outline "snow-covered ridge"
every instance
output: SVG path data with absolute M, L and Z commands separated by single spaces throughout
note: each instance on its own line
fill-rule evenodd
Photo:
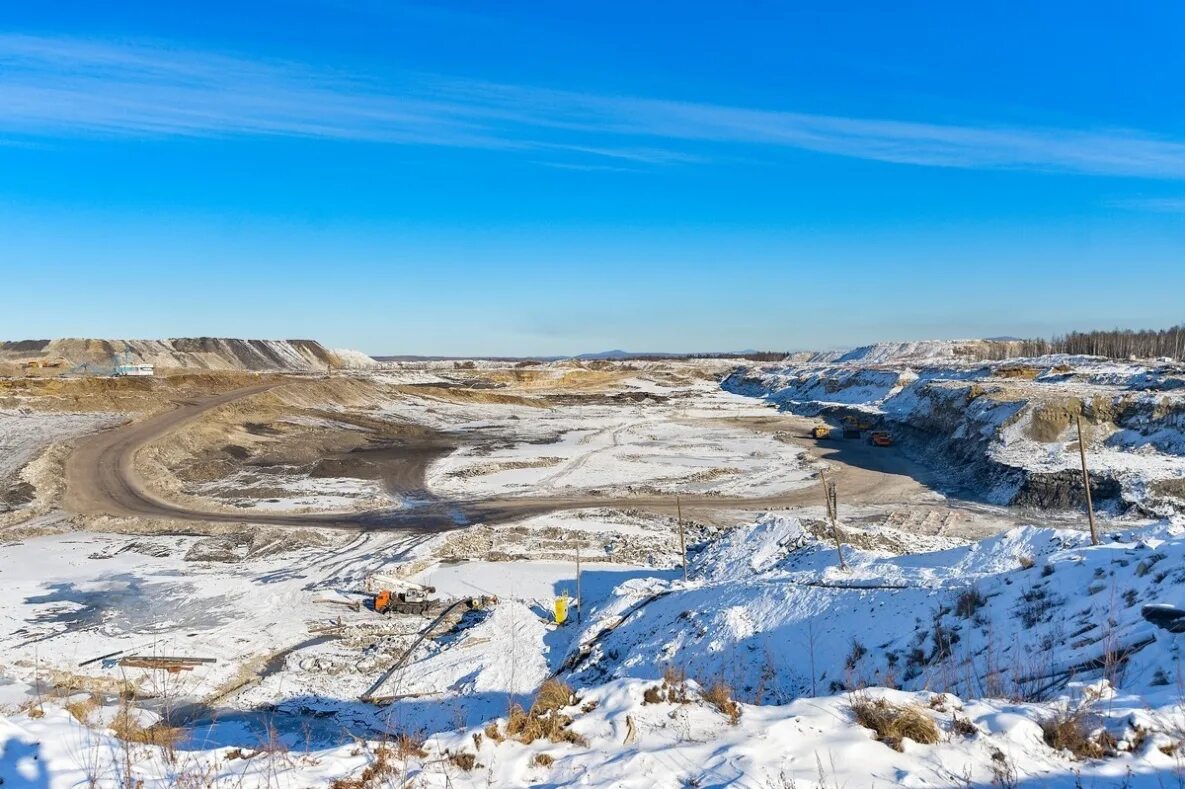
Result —
M 84 365 L 96 368 L 109 367 L 115 354 L 127 353 L 132 363 L 152 364 L 159 368 L 304 372 L 334 369 L 367 369 L 377 367 L 378 363 L 361 352 L 347 349 L 330 349 L 313 340 L 263 340 L 201 337 L 154 340 L 64 339 L 8 342 L 0 343 L 0 362 L 22 363 L 34 360 L 60 362 L 69 367 Z
M 1020 341 L 968 339 L 964 340 L 938 340 L 878 343 L 862 346 L 846 351 L 831 351 L 794 354 L 785 361 L 797 364 L 806 363 L 847 363 L 880 364 L 892 362 L 905 363 L 948 361 L 970 361 L 1011 358 L 1019 355 L 1022 344 Z

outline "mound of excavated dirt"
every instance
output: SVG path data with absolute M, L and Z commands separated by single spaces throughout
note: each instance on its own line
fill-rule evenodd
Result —
M 358 351 L 329 349 L 312 340 L 259 340 L 203 337 L 154 340 L 63 339 L 8 342 L 0 343 L 0 364 L 24 366 L 30 363 L 49 362 L 54 366 L 47 368 L 30 368 L 31 372 L 58 374 L 85 366 L 89 372 L 111 371 L 116 354 L 127 354 L 127 361 L 138 364 L 151 364 L 162 369 L 188 369 L 302 372 L 325 371 L 331 369 L 367 369 L 377 367 L 377 362 Z
M 233 371 L 220 373 L 187 373 L 165 377 L 113 377 L 91 376 L 44 378 L 0 378 L 0 409 L 28 408 L 37 411 L 74 412 L 154 412 L 171 407 L 176 400 L 213 395 L 269 380 L 258 374 Z

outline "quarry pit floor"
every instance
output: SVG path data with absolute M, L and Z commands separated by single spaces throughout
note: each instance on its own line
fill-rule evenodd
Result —
M 204 505 L 190 497 L 178 500 L 147 482 L 137 468 L 136 454 L 151 443 L 168 442 L 172 434 L 207 417 L 210 411 L 227 405 L 246 409 L 253 398 L 285 383 L 276 380 L 184 401 L 173 408 L 81 439 L 65 464 L 65 510 L 80 515 L 149 519 L 182 525 L 193 522 L 366 530 L 392 530 L 427 533 L 445 531 L 478 523 L 497 524 L 550 513 L 593 508 L 636 511 L 665 516 L 681 515 L 704 523 L 731 525 L 756 512 L 823 508 L 819 469 L 835 482 L 847 517 L 855 522 L 886 523 L 906 531 L 973 539 L 1016 525 L 1022 518 L 1010 510 L 947 497 L 935 492 L 933 472 L 893 448 L 876 448 L 864 441 L 836 439 L 817 441 L 808 436 L 814 421 L 764 407 L 733 413 L 687 415 L 678 411 L 661 417 L 693 430 L 725 428 L 777 440 L 801 449 L 805 470 L 797 469 L 800 479 L 787 489 L 738 495 L 715 491 L 595 490 L 557 491 L 546 487 L 510 495 L 475 495 L 471 492 L 433 491 L 426 478 L 429 466 L 455 445 L 459 431 L 422 431 L 398 444 L 369 454 L 368 461 L 378 465 L 390 492 L 409 496 L 398 506 L 365 508 L 351 511 L 237 512 Z M 776 477 L 777 468 L 762 469 Z

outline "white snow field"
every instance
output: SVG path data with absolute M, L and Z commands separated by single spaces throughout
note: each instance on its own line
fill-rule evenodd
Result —
M 1167 509 L 1110 517 L 1097 547 L 1069 514 L 992 507 L 991 525 L 1026 523 L 972 543 L 944 529 L 906 530 L 920 518 L 943 518 L 942 497 L 918 483 L 911 498 L 841 502 L 839 549 L 822 520 L 822 501 L 724 524 L 686 523 L 691 549 L 685 576 L 674 518 L 639 510 L 581 509 L 431 534 L 223 526 L 166 536 L 152 524 L 78 518 L 65 532 L 0 543 L 0 787 L 63 787 L 687 787 L 1185 787 L 1185 517 Z M 778 421 L 765 400 L 828 419 L 857 410 L 900 430 L 899 452 L 918 449 L 907 427 L 973 444 L 983 462 L 1030 473 L 1072 472 L 1078 451 L 1065 416 L 1087 400 L 1093 469 L 1121 481 L 1126 497 L 1146 504 L 1145 489 L 1185 476 L 1185 423 L 1177 372 L 1075 357 L 1013 363 L 1040 367 L 1030 381 L 966 358 L 967 344 L 921 343 L 874 347 L 737 372 L 726 385 L 644 375 L 608 391 L 462 391 L 446 365 L 373 373 L 392 382 L 391 397 L 367 403 L 368 415 L 422 423 L 459 439 L 427 469 L 428 494 L 448 498 L 672 493 L 771 496 L 809 486 L 821 461 L 857 466 L 876 450 L 835 441 L 816 451 L 801 437 L 768 432 L 808 421 Z M 278 475 L 268 498 L 243 489 L 240 504 L 262 509 L 356 509 L 388 496 L 370 481 Z M 467 601 L 439 627 L 417 614 L 379 615 L 362 604 L 381 581 L 430 585 L 439 599 Z M 68 421 L 31 431 L 16 412 L 0 419 L 0 433 L 23 453 L 8 477 L 49 443 L 102 425 Z M 196 655 L 215 660 L 179 675 L 118 665 L 119 656 Z M 552 603 L 561 593 L 580 597 L 567 625 L 552 623 Z
M 572 577 L 566 564 L 471 562 L 425 570 L 443 589 L 516 592 L 489 612 L 423 652 L 396 681 L 406 698 L 383 708 L 356 703 L 331 659 L 300 673 L 271 676 L 239 698 L 264 707 L 228 709 L 171 749 L 118 741 L 103 723 L 86 730 L 56 700 L 10 713 L 0 727 L 1 774 L 19 786 L 120 785 L 123 770 L 145 786 L 174 786 L 199 774 L 211 786 L 320 786 L 382 764 L 384 786 L 688 786 L 1174 786 L 1185 773 L 1185 697 L 1179 683 L 1181 635 L 1162 629 L 1141 615 L 1146 604 L 1185 610 L 1185 529 L 1170 523 L 1115 535 L 1092 547 L 1080 532 L 1027 527 L 978 543 L 904 556 L 845 548 L 848 571 L 837 569 L 834 545 L 811 538 L 794 518 L 768 516 L 710 543 L 693 562 L 688 583 L 677 572 L 614 568 L 626 581 L 592 586 L 583 627 L 556 629 L 535 612 L 529 599 Z M 506 733 L 508 704 L 530 704 L 530 693 L 558 668 L 577 696 L 555 741 Z M 884 741 L 856 721 L 854 708 L 881 698 L 910 708 L 936 726 L 936 742 Z M 28 599 L 42 587 L 29 579 L 4 588 L 11 601 L 54 615 L 78 615 L 78 605 Z M 1072 723 L 1099 751 L 1066 751 L 1047 733 L 1053 720 Z M 422 750 L 400 754 L 383 746 L 383 736 L 422 730 Z M 224 627 L 221 641 L 255 637 L 271 613 Z M 686 692 L 668 693 L 662 675 L 673 668 L 690 676 Z M 735 708 L 703 690 L 719 682 L 741 703 Z M 583 660 L 565 661 L 578 642 L 590 646 Z M 217 616 L 219 607 L 202 604 L 202 616 Z M 263 708 L 275 734 L 260 728 Z
M 430 489 L 437 494 L 459 496 L 544 495 L 596 490 L 604 492 L 712 493 L 741 496 L 773 495 L 800 487 L 815 475 L 801 448 L 772 436 L 729 424 L 727 419 L 768 414 L 767 410 L 748 398 L 723 392 L 713 381 L 673 388 L 639 380 L 630 389 L 655 398 L 633 404 L 544 406 L 459 403 L 416 397 L 393 403 L 385 412 L 442 429 L 479 434 L 515 436 L 496 447 L 463 447 L 431 465 L 426 478 Z

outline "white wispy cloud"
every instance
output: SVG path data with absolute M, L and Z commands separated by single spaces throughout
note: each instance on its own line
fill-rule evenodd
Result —
M 1113 207 L 1141 211 L 1147 211 L 1156 213 L 1175 214 L 1185 215 L 1185 198 L 1165 197 L 1138 197 L 1113 200 L 1108 204 Z
M 275 135 L 532 151 L 651 165 L 701 161 L 719 147 L 740 145 L 795 149 L 894 163 L 959 168 L 1003 168 L 1179 180 L 1185 178 L 1185 142 L 1137 131 L 942 124 L 885 119 L 844 117 L 643 98 L 600 95 L 416 75 L 380 80 L 297 63 L 253 60 L 160 45 L 126 44 L 28 36 L 0 35 L 0 133 L 33 137 L 89 134 L 214 136 Z

